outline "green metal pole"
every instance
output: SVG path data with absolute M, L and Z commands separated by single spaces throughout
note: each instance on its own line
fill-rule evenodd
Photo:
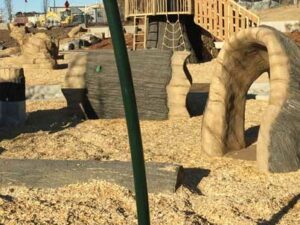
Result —
M 127 124 L 128 133 L 131 152 L 134 179 L 136 198 L 138 221 L 138 225 L 150 225 L 149 207 L 148 202 L 148 197 L 146 177 L 142 141 L 139 120 L 132 77 L 129 59 L 122 27 L 120 15 L 117 3 L 117 0 L 103 0 L 107 17 L 111 33 L 116 62 L 118 70 L 122 93 Z

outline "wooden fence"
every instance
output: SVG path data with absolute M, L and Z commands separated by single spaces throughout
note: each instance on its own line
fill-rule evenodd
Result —
M 193 6 L 192 1 L 194 0 L 126 0 L 125 3 L 125 16 L 128 17 L 134 16 L 151 15 L 182 14 L 193 14 Z
M 250 27 L 255 27 L 259 25 L 259 17 L 255 14 L 243 7 L 238 4 L 232 0 L 195 0 L 195 22 L 200 26 L 205 29 L 218 39 L 221 41 L 227 40 L 231 35 L 241 30 L 246 29 Z

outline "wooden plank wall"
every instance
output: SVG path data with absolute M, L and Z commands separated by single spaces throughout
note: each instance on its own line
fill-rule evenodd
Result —
M 222 41 L 227 40 L 230 36 L 239 31 L 246 29 L 250 27 L 255 27 L 259 25 L 259 17 L 255 14 L 231 0 L 195 0 L 195 20 L 197 24 L 209 32 L 218 39 Z

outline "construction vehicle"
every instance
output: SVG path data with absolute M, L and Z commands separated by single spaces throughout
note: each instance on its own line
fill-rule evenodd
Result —
M 46 19 L 42 25 L 42 26 L 49 27 L 60 26 L 61 20 L 61 18 L 59 14 L 55 12 L 54 12 L 51 11 L 46 14 Z
M 86 19 L 88 22 L 89 18 L 90 17 L 85 18 L 85 16 L 83 12 L 78 9 L 74 8 L 70 8 L 60 12 L 51 11 L 46 14 L 46 16 L 42 16 L 39 18 L 39 22 L 41 26 L 47 27 L 68 26 L 75 26 L 79 24 L 85 23 Z

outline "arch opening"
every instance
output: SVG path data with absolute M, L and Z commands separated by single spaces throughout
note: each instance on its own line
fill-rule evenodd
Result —
M 269 104 L 266 111 L 263 116 L 259 133 L 257 148 L 257 159 L 260 169 L 264 171 L 281 172 L 296 170 L 300 167 L 300 160 L 299 156 L 300 150 L 299 138 L 294 138 L 295 131 L 300 132 L 300 125 L 295 127 L 291 121 L 290 125 L 286 123 L 286 117 L 300 124 L 300 116 L 295 116 L 300 110 L 300 91 L 293 89 L 294 82 L 299 82 L 300 78 L 300 70 L 299 65 L 300 51 L 296 44 L 290 40 L 280 32 L 268 27 L 261 27 L 240 32 L 226 43 L 220 53 L 218 59 L 218 67 L 216 75 L 212 80 L 209 97 L 203 120 L 202 129 L 202 150 L 212 156 L 222 156 L 229 152 L 243 149 L 246 147 L 245 136 L 245 108 L 247 92 L 255 80 L 264 72 L 270 72 L 270 95 Z M 290 131 L 293 135 L 289 137 L 291 150 L 282 144 L 278 144 L 278 134 L 285 131 Z M 291 99 L 295 101 L 293 110 L 288 110 L 288 104 Z M 298 95 L 298 99 L 294 96 Z

